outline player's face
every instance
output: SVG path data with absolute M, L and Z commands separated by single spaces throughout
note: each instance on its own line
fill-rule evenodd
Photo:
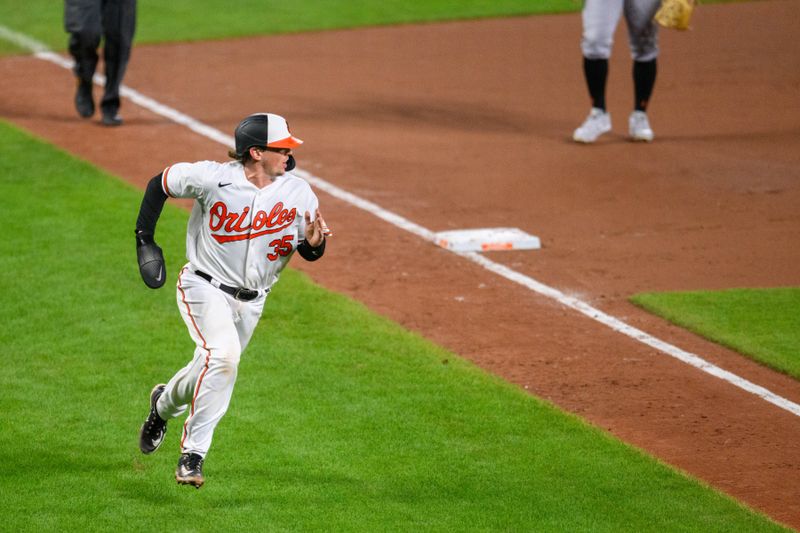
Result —
M 270 148 L 268 147 L 261 151 L 262 160 L 261 158 L 262 167 L 267 174 L 271 177 L 276 177 L 284 174 L 286 170 L 286 166 L 290 155 L 292 154 L 292 150 L 287 148 Z

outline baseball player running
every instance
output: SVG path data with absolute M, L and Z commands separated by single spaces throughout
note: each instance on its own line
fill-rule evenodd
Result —
M 291 151 L 303 142 L 291 134 L 284 118 L 268 112 L 246 116 L 235 129 L 235 151 L 228 154 L 235 160 L 225 163 L 208 161 L 172 164 L 148 183 L 136 224 L 137 257 L 143 281 L 152 289 L 162 286 L 167 276 L 161 248 L 154 242 L 156 224 L 167 197 L 196 199 L 188 224 L 186 243 L 188 263 L 180 270 L 177 281 L 177 304 L 196 347 L 192 360 L 165 384 L 156 385 L 150 393 L 150 411 L 140 431 L 140 450 L 147 455 L 156 451 L 164 439 L 168 421 L 187 411 L 180 443 L 181 453 L 175 476 L 178 483 L 201 487 L 204 482 L 202 466 L 211 444 L 214 429 L 228 408 L 236 379 L 239 360 L 260 318 L 268 293 L 295 251 L 308 261 L 315 261 L 323 255 L 328 229 L 318 209 L 318 199 L 305 181 L 289 173 L 296 165 Z
M 635 98 L 633 111 L 629 117 L 629 132 L 631 140 L 650 142 L 654 137 L 646 112 L 648 103 L 656 80 L 656 61 L 659 51 L 657 41 L 658 26 L 653 18 L 662 0 L 585 0 L 582 12 L 583 34 L 581 43 L 584 75 L 592 102 L 592 109 L 583 124 L 574 131 L 573 138 L 576 142 L 592 143 L 601 135 L 611 130 L 611 118 L 606 109 L 605 90 L 614 32 L 623 11 L 626 20 L 633 63 L 633 74 Z

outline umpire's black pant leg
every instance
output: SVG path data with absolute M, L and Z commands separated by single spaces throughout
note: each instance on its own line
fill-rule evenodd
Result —
M 104 57 L 106 82 L 104 95 L 101 101 L 101 107 L 104 114 L 115 115 L 120 106 L 119 90 L 122 83 L 131 52 L 136 22 L 136 0 L 104 0 L 102 19 L 105 39 L 104 50 Z
M 101 13 L 101 0 L 65 0 L 64 25 L 65 29 L 70 35 L 68 46 L 69 51 L 75 62 L 74 73 L 82 82 L 91 83 L 98 61 L 98 55 L 97 50 L 99 46 L 102 34 Z

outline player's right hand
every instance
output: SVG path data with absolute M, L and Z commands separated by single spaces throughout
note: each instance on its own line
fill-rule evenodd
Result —
M 145 284 L 149 287 L 155 289 L 159 288 L 164 285 L 166 278 L 166 269 L 162 249 L 154 242 L 153 235 L 148 234 L 136 231 L 136 244 L 137 256 L 140 274 Z

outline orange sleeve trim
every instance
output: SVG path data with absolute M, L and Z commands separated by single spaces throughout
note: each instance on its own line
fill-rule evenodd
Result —
M 162 174 L 162 188 L 167 195 L 171 197 L 174 197 L 171 193 L 168 186 L 167 177 L 169 172 L 171 168 L 171 166 L 167 166 L 169 167 L 166 167 Z

